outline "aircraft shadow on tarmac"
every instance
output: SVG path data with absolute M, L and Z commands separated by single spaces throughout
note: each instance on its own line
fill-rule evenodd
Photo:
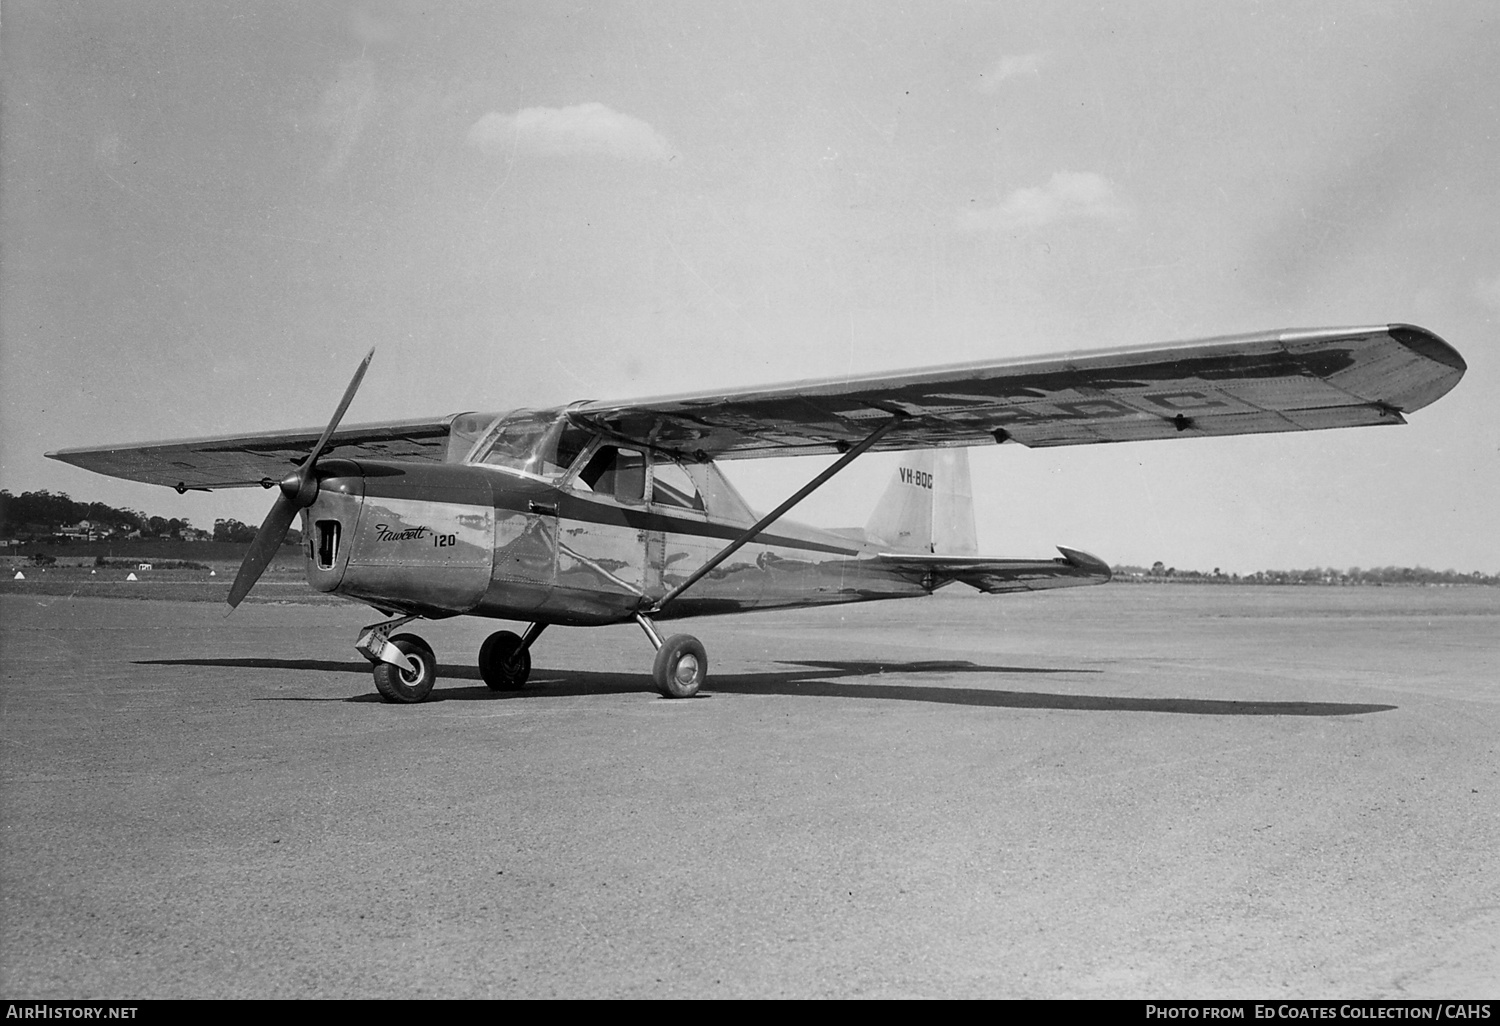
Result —
M 963 706 L 1110 712 L 1147 712 L 1207 715 L 1275 716 L 1340 716 L 1395 710 L 1393 705 L 1329 702 L 1242 701 L 1186 698 L 1152 698 L 1034 692 L 905 683 L 856 683 L 849 678 L 890 676 L 899 681 L 925 674 L 987 674 L 997 678 L 1018 675 L 1098 673 L 1102 670 L 978 665 L 967 661 L 883 662 L 877 661 L 778 661 L 777 666 L 801 668 L 737 674 L 712 674 L 698 698 L 721 694 L 851 698 L 921 702 Z M 487 701 L 655 692 L 647 676 L 595 671 L 534 669 L 529 683 L 522 691 L 493 691 L 483 686 L 436 687 L 426 702 L 453 700 Z M 369 674 L 369 663 L 361 661 L 307 660 L 262 658 L 142 660 L 137 665 L 187 666 L 308 670 Z M 265 701 L 330 701 L 384 703 L 378 694 L 371 692 L 340 699 L 294 696 L 257 699 Z M 439 680 L 480 680 L 476 667 L 440 665 Z

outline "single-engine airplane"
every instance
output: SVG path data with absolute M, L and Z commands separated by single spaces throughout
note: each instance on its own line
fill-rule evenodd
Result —
M 996 593 L 1102 583 L 1111 579 L 1107 563 L 1073 548 L 1052 559 L 992 558 L 976 554 L 967 462 L 962 453 L 928 452 L 906 459 L 865 529 L 819 530 L 781 520 L 788 510 L 866 451 L 951 449 L 1005 443 L 1037 447 L 1395 424 L 1454 388 L 1467 367 L 1454 348 L 1423 327 L 1394 325 L 1285 331 L 623 402 L 580 401 L 566 406 L 339 427 L 375 351 L 364 358 L 326 428 L 53 452 L 48 456 L 98 473 L 186 490 L 257 486 L 279 491 L 228 593 L 232 608 L 252 589 L 300 513 L 306 545 L 306 578 L 315 589 L 367 603 L 389 619 L 363 630 L 355 646 L 372 663 L 376 688 L 390 702 L 420 702 L 433 688 L 438 662 L 419 636 L 392 632 L 415 619 L 469 615 L 522 621 L 524 632 L 494 632 L 477 653 L 481 676 L 492 690 L 518 690 L 528 678 L 531 648 L 546 627 L 638 623 L 656 650 L 652 676 L 664 696 L 691 697 L 706 681 L 705 647 L 689 634 L 661 637 L 657 621 L 750 610 L 923 596 L 955 581 Z M 768 514 L 758 517 L 724 477 L 716 460 L 836 453 L 840 457 Z

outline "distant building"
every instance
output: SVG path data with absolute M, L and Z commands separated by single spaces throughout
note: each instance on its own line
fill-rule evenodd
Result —
M 55 533 L 71 540 L 91 541 L 107 539 L 116 535 L 122 528 L 106 522 L 84 519 L 75 524 L 61 526 Z
M 94 526 L 91 521 L 86 519 L 71 525 L 62 525 L 57 533 L 70 539 L 88 541 L 94 538 Z

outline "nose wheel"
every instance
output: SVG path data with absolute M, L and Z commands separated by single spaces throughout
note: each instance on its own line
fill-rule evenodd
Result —
M 378 662 L 374 665 L 373 674 L 377 690 L 387 701 L 397 703 L 415 703 L 423 701 L 430 693 L 436 680 L 436 658 L 430 646 L 420 637 L 410 634 L 400 634 L 389 639 L 389 643 L 399 649 L 406 657 L 411 669 L 385 662 Z

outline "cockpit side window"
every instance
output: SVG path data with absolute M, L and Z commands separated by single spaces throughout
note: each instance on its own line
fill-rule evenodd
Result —
M 496 417 L 474 444 L 468 461 L 505 467 L 550 479 L 560 477 L 587 444 L 588 436 L 568 422 L 566 415 L 555 410 L 541 411 L 521 409 Z
M 563 467 L 571 467 L 587 447 L 592 438 L 590 433 L 569 423 L 564 425 L 558 439 L 557 450 L 557 464 Z
M 644 453 L 610 445 L 600 447 L 578 475 L 578 480 L 596 494 L 610 496 L 623 503 L 640 504 L 645 501 L 646 463 Z

